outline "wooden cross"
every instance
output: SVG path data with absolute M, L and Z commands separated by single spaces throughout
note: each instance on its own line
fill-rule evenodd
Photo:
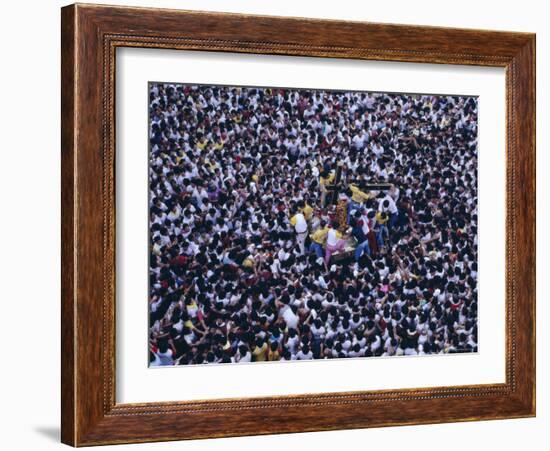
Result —
M 326 187 L 327 191 L 329 191 L 329 203 L 336 204 L 340 193 L 345 191 L 347 187 L 346 183 L 342 181 L 342 171 L 343 163 L 339 163 L 337 166 L 334 182 Z M 364 191 L 386 191 L 392 188 L 392 183 L 380 182 L 367 182 L 363 180 L 354 180 L 350 182 L 359 188 Z

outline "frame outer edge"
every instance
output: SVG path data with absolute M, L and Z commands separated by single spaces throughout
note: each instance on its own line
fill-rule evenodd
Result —
M 143 426 L 148 416 L 156 421 L 162 421 L 165 415 L 145 410 L 140 418 L 105 408 L 105 394 L 98 393 L 105 383 L 105 369 L 92 365 L 107 352 L 96 339 L 101 332 L 83 327 L 87 314 L 94 324 L 99 321 L 100 313 L 96 310 L 100 289 L 95 286 L 97 273 L 92 280 L 84 277 L 83 268 L 101 257 L 94 238 L 89 242 L 91 231 L 97 229 L 99 218 L 84 201 L 89 200 L 96 202 L 99 191 L 105 193 L 105 185 L 98 189 L 91 174 L 99 174 L 98 136 L 90 131 L 91 124 L 101 123 L 101 113 L 86 110 L 106 100 L 94 82 L 100 80 L 98 65 L 105 64 L 101 40 L 111 29 L 150 33 L 149 25 L 143 23 L 143 12 L 149 12 L 158 19 L 161 10 L 147 9 L 132 17 L 126 16 L 127 9 L 81 4 L 62 7 L 62 94 L 62 286 L 62 342 L 61 346 L 62 416 L 62 442 L 74 446 L 157 441 L 356 428 L 391 425 L 387 423 L 371 424 L 346 417 L 359 408 L 349 404 L 347 413 L 341 408 L 342 422 L 327 426 L 321 416 L 296 428 L 284 427 L 251 432 L 245 428 L 236 432 L 225 425 L 215 432 L 182 434 L 148 432 Z M 479 62 L 464 54 L 451 61 L 428 52 L 417 58 L 422 62 L 441 62 L 445 63 L 507 66 L 513 59 L 518 69 L 519 117 L 512 124 L 522 159 L 516 167 L 521 192 L 515 196 L 520 207 L 531 208 L 527 219 L 519 220 L 518 231 L 528 234 L 518 262 L 526 266 L 518 271 L 526 280 L 519 284 L 518 302 L 525 311 L 519 317 L 518 348 L 525 354 L 518 357 L 515 367 L 519 369 L 518 391 L 511 398 L 509 394 L 495 399 L 497 411 L 474 415 L 433 419 L 429 423 L 533 416 L 535 399 L 534 350 L 535 269 L 534 204 L 535 197 L 534 72 L 535 51 L 534 35 L 523 34 L 483 32 L 498 48 L 494 54 L 503 56 L 499 60 Z M 182 426 L 198 427 L 195 421 L 206 421 L 206 430 L 219 427 L 227 408 L 220 408 L 218 413 L 187 413 L 178 417 Z M 280 405 L 271 416 L 285 418 L 292 412 Z M 421 424 L 426 422 L 402 418 L 392 425 Z M 514 57 L 502 45 L 509 38 L 513 46 Z M 224 14 L 202 13 L 207 18 L 223 19 Z M 402 56 L 387 58 L 395 61 L 408 59 L 406 48 Z M 528 325 L 533 325 L 533 334 L 521 331 Z M 387 25 L 375 25 L 379 34 L 386 29 Z M 428 397 L 421 402 L 435 404 L 436 400 Z M 168 23 L 175 34 L 180 35 L 173 23 Z M 86 121 L 79 121 L 80 112 L 87 117 Z M 279 44 L 270 43 L 267 48 L 278 48 Z M 235 51 L 232 46 L 217 51 Z M 306 45 L 305 55 L 314 51 Z M 359 54 L 360 59 L 372 59 Z M 257 53 L 270 53 L 262 50 Z
M 537 401 L 536 388 L 536 320 L 537 313 L 536 304 L 536 281 L 537 277 L 536 270 L 536 214 L 536 34 L 534 34 L 531 43 L 531 68 L 532 72 L 531 83 L 532 107 L 532 114 L 529 119 L 532 125 L 531 139 L 532 143 L 532 159 L 533 193 L 534 219 L 532 222 L 533 250 L 533 262 L 534 268 L 532 272 L 533 289 L 532 298 L 533 296 L 532 316 L 532 355 L 533 363 L 532 388 L 531 392 L 532 400 L 532 414 L 536 417 L 537 410 L 536 405 Z
M 61 442 L 76 447 L 77 426 L 76 401 L 77 382 L 76 377 L 76 306 L 76 256 L 76 210 L 75 205 L 76 191 L 75 187 L 76 175 L 76 116 L 77 112 L 76 99 L 76 5 L 61 7 L 61 173 L 61 336 Z
M 536 416 L 536 34 L 530 34 L 530 39 L 514 59 L 513 64 L 516 68 L 518 95 L 517 133 L 520 138 L 516 143 L 518 156 L 517 171 L 521 185 L 517 193 L 518 221 L 518 239 L 523 240 L 523 245 L 518 247 L 518 284 L 517 297 L 524 297 L 529 308 L 517 311 L 518 339 L 521 340 L 520 349 L 525 352 L 517 354 L 519 377 L 523 379 L 518 395 L 526 416 Z

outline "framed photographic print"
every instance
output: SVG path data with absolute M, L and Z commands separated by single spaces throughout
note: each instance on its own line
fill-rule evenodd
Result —
M 535 38 L 533 34 L 75 4 L 62 9 L 62 442 L 78 446 L 535 416 Z

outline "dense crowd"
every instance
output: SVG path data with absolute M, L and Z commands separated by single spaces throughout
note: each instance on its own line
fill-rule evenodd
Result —
M 150 191 L 149 332 L 150 366 L 166 365 L 477 352 L 477 99 L 472 97 L 328 91 L 275 88 L 251 88 L 151 83 L 149 89 Z M 376 190 L 368 183 L 385 183 L 390 186 Z

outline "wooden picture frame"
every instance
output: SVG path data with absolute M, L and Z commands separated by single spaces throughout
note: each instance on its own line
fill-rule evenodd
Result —
M 259 16 L 75 4 L 62 8 L 62 345 L 62 442 L 75 446 L 359 428 L 428 423 L 528 417 L 535 415 L 535 34 Z M 506 165 L 506 262 L 506 382 L 502 384 L 461 386 L 272 397 L 132 404 L 118 404 L 115 399 L 115 154 L 115 51 L 119 46 L 342 58 L 502 67 L 506 69 Z

